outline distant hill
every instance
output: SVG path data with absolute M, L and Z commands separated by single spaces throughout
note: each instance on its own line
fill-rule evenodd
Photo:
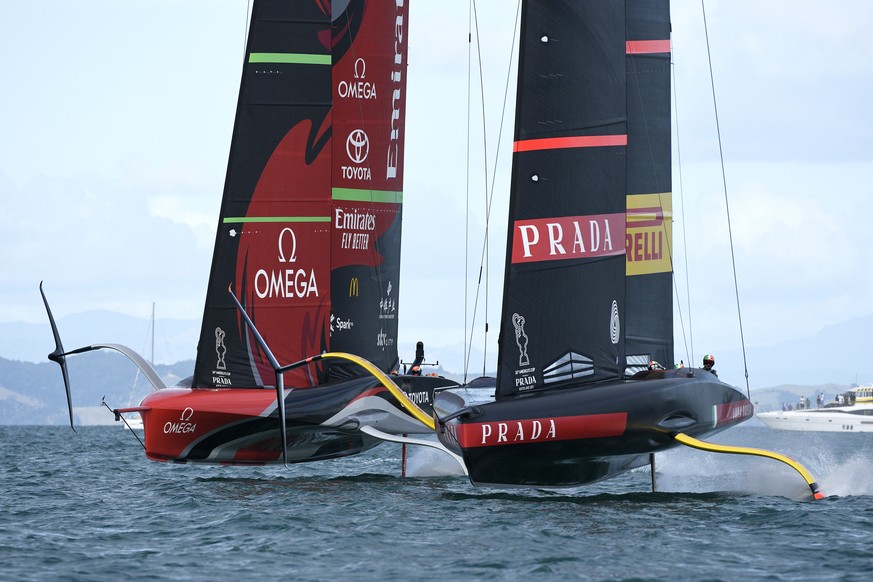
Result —
M 770 346 L 753 346 L 746 349 L 750 382 L 752 389 L 783 385 L 814 386 L 832 383 L 844 385 L 873 383 L 873 354 L 867 351 L 873 344 L 873 316 L 865 316 L 828 326 L 810 337 L 800 338 Z M 745 385 L 743 361 L 741 348 L 716 352 L 716 367 L 722 379 L 736 385 Z
M 65 424 L 69 422 L 64 386 L 59 366 L 52 362 L 36 363 L 16 361 L 0 358 L 0 424 Z M 70 357 L 68 363 L 74 407 L 98 407 L 105 396 L 106 402 L 113 408 L 137 404 L 152 388 L 133 364 L 122 355 L 109 352 L 93 352 Z M 193 374 L 194 361 L 189 360 L 170 365 L 157 365 L 156 370 L 168 385 Z M 106 415 L 112 417 L 107 410 Z
M 68 315 L 57 319 L 57 325 L 65 348 L 69 349 L 97 342 L 118 343 L 128 346 L 148 358 L 151 351 L 150 319 L 139 318 L 104 310 L 99 310 Z M 47 317 L 45 323 L 37 324 L 21 322 L 0 322 L 0 357 L 28 362 L 45 362 L 47 354 L 55 348 L 50 326 Z M 155 362 L 166 364 L 194 358 L 200 330 L 200 320 L 158 319 L 155 324 Z
M 783 402 L 796 403 L 802 394 L 810 398 L 823 391 L 829 400 L 852 385 L 873 382 L 873 360 L 864 350 L 873 344 L 873 316 L 866 316 L 829 326 L 814 335 L 770 346 L 746 346 L 752 400 L 760 411 L 778 409 Z M 0 424 L 59 424 L 67 422 L 66 402 L 58 365 L 46 361 L 46 356 L 54 347 L 48 321 L 43 324 L 0 323 Z M 137 401 L 149 390 L 142 377 L 137 380 L 137 369 L 121 355 L 107 352 L 95 352 L 69 358 L 75 407 L 98 406 L 104 394 L 109 404 L 116 407 Z M 146 355 L 150 351 L 149 320 L 105 311 L 93 311 L 59 318 L 58 325 L 66 349 L 101 341 L 125 344 Z M 158 371 L 170 383 L 192 374 L 200 323 L 195 320 L 165 320 L 157 319 L 155 353 Z M 426 361 L 441 364 L 424 370 L 461 381 L 464 357 L 462 345 L 426 345 Z M 744 390 L 746 383 L 741 349 L 716 351 L 716 366 L 722 379 Z M 475 350 L 470 356 L 471 368 L 468 380 L 482 375 L 482 353 Z M 401 339 L 399 346 L 401 361 L 409 362 L 414 356 L 414 344 Z M 495 352 L 489 352 L 489 361 L 494 360 Z M 493 374 L 493 364 L 489 364 L 489 374 Z

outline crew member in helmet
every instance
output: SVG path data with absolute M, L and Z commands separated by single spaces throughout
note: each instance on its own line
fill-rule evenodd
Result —
M 711 354 L 706 354 L 703 358 L 703 369 L 712 373 L 712 374 L 717 376 L 717 373 L 713 366 L 714 366 L 714 356 Z

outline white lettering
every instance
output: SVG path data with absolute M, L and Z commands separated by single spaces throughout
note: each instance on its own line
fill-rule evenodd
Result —
M 557 223 L 548 223 L 547 226 L 549 231 L 550 255 L 561 254 L 566 254 L 566 252 L 561 244 L 563 233 L 561 225 Z
M 506 436 L 508 431 L 508 426 L 504 423 L 498 423 L 498 437 L 497 442 L 506 442 L 507 440 Z
M 193 433 L 196 429 L 196 423 L 182 422 L 173 423 L 168 421 L 164 426 L 163 429 L 164 434 L 188 434 Z
M 486 444 L 487 438 L 491 435 L 492 431 L 491 426 L 490 424 L 483 424 L 482 427 L 482 444 Z
M 341 208 L 337 208 L 335 218 L 335 228 L 337 229 L 374 231 L 376 227 L 376 215 L 368 213 L 359 213 L 356 209 L 352 211 L 345 211 Z
M 522 242 L 524 247 L 524 257 L 528 257 L 532 256 L 530 249 L 531 246 L 538 243 L 539 239 L 539 233 L 535 226 L 531 225 L 520 225 L 519 227 L 522 238 Z M 532 233 L 532 238 L 528 235 Z
M 573 221 L 575 233 L 573 250 L 574 254 L 585 253 L 586 251 L 584 242 L 580 226 L 578 221 Z
M 295 232 L 291 228 L 285 227 L 280 233 L 278 239 L 279 262 L 283 263 L 288 262 L 296 262 L 296 248 L 297 244 Z M 284 251 L 284 246 L 283 242 L 286 234 L 290 234 L 291 240 L 291 252 L 289 258 L 286 259 Z
M 372 179 L 371 169 L 369 167 L 349 166 L 341 166 L 342 175 L 344 179 L 364 180 L 368 181 Z
M 317 282 L 314 270 L 310 270 L 308 274 L 304 269 L 289 269 L 282 271 L 272 271 L 268 272 L 264 269 L 259 269 L 256 274 L 254 280 L 255 293 L 262 299 L 269 297 L 289 298 L 300 297 L 319 296 Z
M 604 228 L 605 232 L 604 239 L 604 250 L 613 250 L 613 247 L 611 235 L 609 227 L 609 221 L 604 219 Z
M 599 250 L 600 246 L 600 228 L 598 223 L 594 220 L 589 220 L 590 230 L 590 244 L 592 252 Z
M 376 85 L 372 83 L 363 81 L 350 82 L 343 80 L 338 83 L 337 88 L 339 96 L 343 98 L 370 100 L 377 98 Z
M 514 439 L 514 441 L 520 441 L 518 440 L 524 441 L 524 430 L 521 422 L 517 422 L 517 430 L 516 435 Z
M 398 14 L 395 23 L 395 39 L 394 48 L 395 52 L 394 59 L 395 68 L 390 74 L 391 81 L 397 86 L 392 92 L 392 102 L 391 125 L 387 156 L 386 179 L 396 179 L 399 162 L 399 147 L 401 90 L 399 86 L 402 78 L 403 53 L 404 49 L 402 45 L 404 40 L 403 25 L 403 14 Z M 396 7 L 401 9 L 404 5 L 404 0 L 396 0 Z

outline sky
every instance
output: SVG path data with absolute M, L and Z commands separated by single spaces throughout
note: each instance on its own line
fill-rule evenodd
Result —
M 248 0 L 31 0 L 0 3 L 0 210 L 4 219 L 0 248 L 0 322 L 47 323 L 37 288 L 42 279 L 57 317 L 102 308 L 146 318 L 155 302 L 160 318 L 201 319 L 242 67 Z M 873 313 L 873 251 L 868 243 L 873 145 L 869 97 L 873 83 L 873 3 L 865 1 L 705 0 L 718 114 L 716 127 L 701 1 L 672 0 L 676 118 L 674 122 L 674 245 L 677 269 L 676 356 L 699 359 L 703 352 L 734 349 L 740 344 L 737 296 L 746 346 L 764 346 L 811 335 L 830 324 Z M 435 359 L 440 347 L 461 344 L 471 336 L 478 351 L 487 348 L 486 368 L 495 369 L 496 332 L 483 337 L 487 301 L 479 298 L 474 332 L 470 331 L 485 221 L 485 192 L 494 189 L 489 246 L 487 320 L 492 331 L 499 328 L 515 80 L 511 62 L 516 5 L 512 0 L 478 0 L 483 97 L 474 52 L 468 133 L 468 0 L 410 0 L 410 11 L 400 328 L 400 348 L 422 339 Z M 719 160 L 718 129 L 721 134 L 727 197 Z M 469 235 L 465 235 L 466 206 L 470 206 Z M 737 282 L 735 287 L 730 240 L 733 244 Z

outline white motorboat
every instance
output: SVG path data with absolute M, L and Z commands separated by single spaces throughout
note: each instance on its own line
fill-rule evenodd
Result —
M 824 407 L 814 408 L 800 408 L 791 410 L 764 412 L 756 415 L 769 428 L 779 430 L 836 432 L 873 432 L 873 385 L 852 388 L 841 396 L 843 404 L 831 403 Z

